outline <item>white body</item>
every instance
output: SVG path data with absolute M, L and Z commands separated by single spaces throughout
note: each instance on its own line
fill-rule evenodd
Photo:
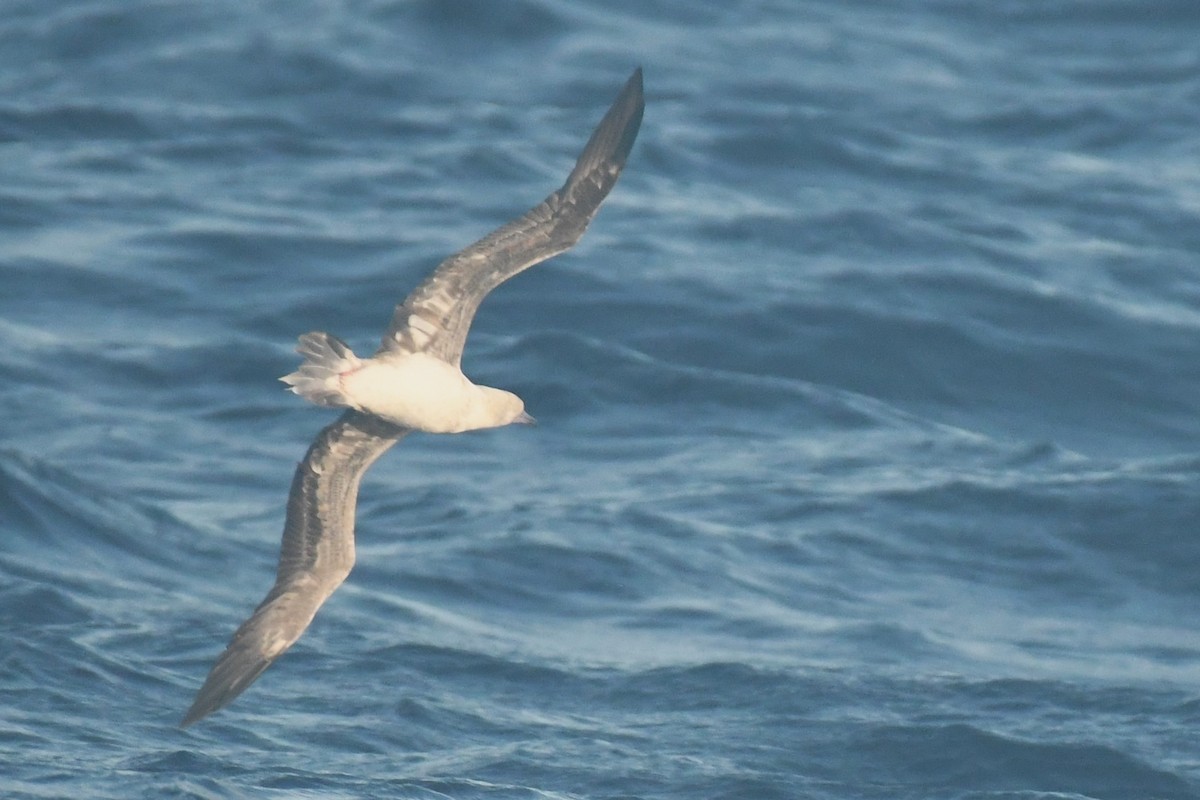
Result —
M 524 411 L 523 401 L 513 393 L 473 384 L 457 367 L 424 353 L 389 352 L 373 358 L 360 359 L 339 340 L 325 333 L 310 333 L 301 337 L 297 350 L 306 357 L 299 370 L 280 379 L 290 385 L 292 391 L 319 405 L 353 408 L 407 428 L 434 433 L 453 433 L 533 421 Z
M 500 391 L 474 385 L 461 371 L 445 362 L 421 353 L 366 359 L 358 369 L 342 375 L 341 382 L 350 406 L 404 426 L 432 433 L 452 433 L 507 424 L 513 420 L 492 414 L 492 394 Z M 505 392 L 510 397 L 523 407 L 515 396 Z

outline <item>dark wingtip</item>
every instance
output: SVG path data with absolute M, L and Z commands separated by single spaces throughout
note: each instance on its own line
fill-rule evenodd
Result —
M 198 697 L 189 708 L 179 723 L 179 729 L 186 729 L 217 709 L 208 707 L 207 703 L 201 704 Z
M 251 649 L 240 646 L 235 637 L 235 642 L 228 647 L 213 667 L 191 706 L 178 725 L 184 729 L 214 712 L 226 706 L 248 688 L 273 661 L 258 654 Z
M 603 164 L 613 165 L 619 171 L 624 165 L 639 132 L 644 112 L 643 73 L 640 65 L 632 73 L 588 141 L 566 183 L 568 187 Z
M 623 166 L 630 152 L 639 132 L 644 113 L 643 69 L 639 65 L 631 75 L 598 128 L 597 134 L 610 126 L 621 134 L 611 157 L 611 161 Z
M 199 709 L 194 703 L 179 723 L 179 729 L 186 729 L 196 722 L 197 722 L 211 712 L 210 710 Z
M 642 67 L 638 66 L 627 81 L 615 104 L 620 104 L 627 94 L 633 105 L 633 112 L 625 127 L 625 134 L 618 149 L 619 154 L 619 162 L 623 165 L 629 154 L 639 131 L 644 112 L 643 72 Z

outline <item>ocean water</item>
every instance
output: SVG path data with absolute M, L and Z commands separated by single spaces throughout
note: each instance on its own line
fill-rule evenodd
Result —
M 227 2 L 8 0 L 0 16 L 0 796 L 7 798 L 887 798 L 1173 800 L 1200 796 L 1200 3 L 1180 0 L 655 3 L 450 0 Z M 443 257 L 531 206 L 560 184 L 590 131 L 635 65 L 645 67 L 646 117 L 627 170 L 580 246 L 497 289 L 478 315 L 464 365 L 474 379 L 521 393 L 539 426 L 405 440 L 369 472 L 360 497 L 357 568 L 299 642 L 230 707 L 183 732 L 176 725 L 227 638 L 272 584 L 291 469 L 331 414 L 281 391 L 297 334 L 326 329 L 369 352 L 398 301 Z

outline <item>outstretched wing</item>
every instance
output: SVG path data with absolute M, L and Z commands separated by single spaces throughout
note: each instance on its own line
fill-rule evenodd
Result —
M 180 725 L 186 727 L 231 702 L 304 633 L 320 606 L 345 579 L 354 563 L 354 521 L 358 489 L 364 471 L 409 431 L 352 409 L 321 431 L 296 469 L 291 489 L 276 582 L 254 613 L 241 625 L 211 671 Z M 634 72 L 592 136 L 563 187 L 532 210 L 443 262 L 396 310 L 380 350 L 422 350 L 457 366 L 471 322 L 486 293 L 513 275 L 574 245 L 615 183 L 637 136 L 643 112 L 641 69 Z
M 345 579 L 354 564 L 354 528 L 357 494 L 362 475 L 379 457 L 409 431 L 351 409 L 321 431 L 296 469 L 290 492 L 276 582 L 262 603 L 234 634 L 228 646 L 216 662 L 181 724 L 184 728 L 231 702 L 303 634 L 321 605 Z
M 422 351 L 459 366 L 468 331 L 480 303 L 491 290 L 512 276 L 573 246 L 581 237 L 599 207 L 616 182 L 630 152 L 640 126 L 644 107 L 641 68 L 633 73 L 591 137 L 564 185 L 519 219 L 510 222 L 442 262 L 395 311 L 379 351 Z

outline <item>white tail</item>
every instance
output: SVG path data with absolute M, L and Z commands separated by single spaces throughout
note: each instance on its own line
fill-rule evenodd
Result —
M 343 341 L 325 332 L 310 332 L 299 337 L 296 351 L 305 358 L 297 371 L 284 376 L 280 380 L 289 385 L 292 392 L 317 405 L 331 407 L 346 407 L 351 405 L 350 399 L 344 392 L 341 379 L 344 374 L 360 367 L 363 363 Z

